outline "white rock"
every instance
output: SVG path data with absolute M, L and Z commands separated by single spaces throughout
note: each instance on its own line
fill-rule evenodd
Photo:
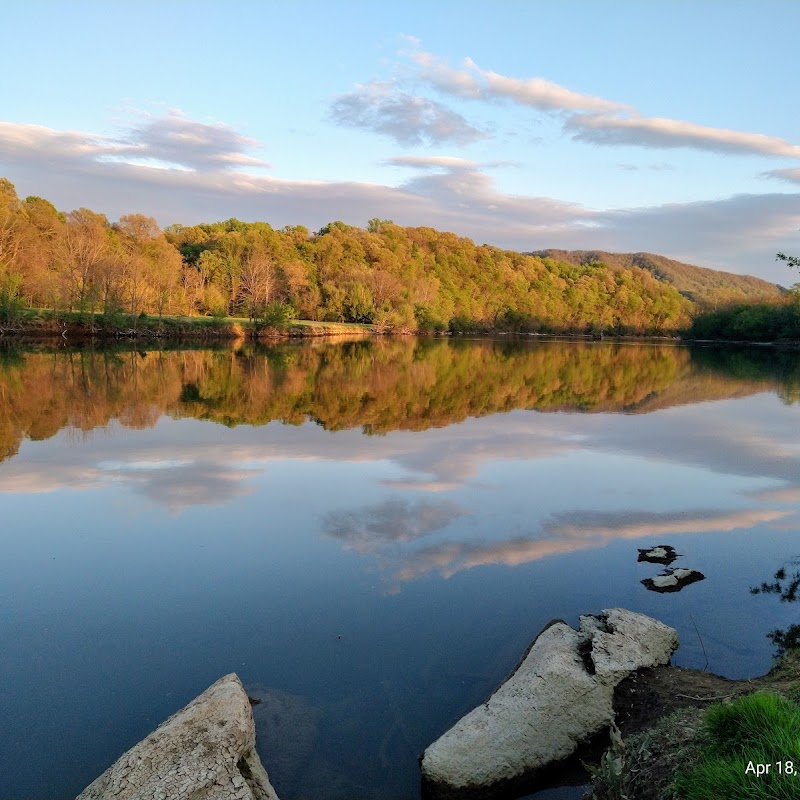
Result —
M 666 663 L 678 645 L 677 632 L 654 619 L 622 609 L 609 609 L 597 617 L 581 616 L 580 632 L 561 622 L 551 625 L 539 635 L 515 671 L 484 704 L 471 711 L 426 750 L 421 761 L 423 776 L 433 787 L 476 791 L 531 774 L 535 771 L 570 756 L 580 743 L 610 724 L 613 719 L 613 689 L 620 681 L 636 669 Z
M 678 585 L 678 576 L 674 573 L 671 574 L 656 576 L 651 579 L 654 586 L 661 588 Z
M 675 569 L 671 569 L 660 575 L 655 576 L 651 579 L 646 579 L 642 582 L 648 589 L 652 589 L 656 591 L 678 591 L 686 585 L 705 579 L 704 575 L 696 570 L 684 568 L 679 568 Z
M 255 750 L 255 730 L 249 700 L 238 677 L 232 673 L 219 680 L 181 710 L 167 720 L 145 739 L 127 752 L 78 796 L 77 800 L 223 800 L 279 800 Z

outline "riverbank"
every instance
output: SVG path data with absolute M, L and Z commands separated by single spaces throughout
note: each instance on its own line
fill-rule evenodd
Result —
M 269 341 L 299 338 L 350 337 L 397 335 L 396 331 L 380 329 L 368 324 L 309 320 L 295 320 L 280 326 L 259 325 L 246 318 L 198 316 L 111 315 L 28 310 L 11 321 L 0 322 L 0 340 L 34 340 L 61 339 L 76 343 L 94 340 L 117 341 L 150 341 L 221 342 L 245 339 Z M 800 341 L 792 340 L 758 341 L 723 339 L 700 339 L 672 334 L 633 335 L 593 334 L 582 331 L 568 332 L 523 332 L 495 329 L 483 329 L 474 331 L 406 332 L 410 335 L 432 336 L 436 338 L 486 338 L 497 337 L 533 340 L 572 340 L 618 342 L 647 341 L 704 346 L 754 346 L 790 350 L 800 349 Z
M 279 327 L 260 326 L 245 318 L 196 316 L 112 315 L 43 311 L 25 313 L 12 320 L 0 323 L 0 339 L 44 339 L 61 338 L 68 341 L 107 340 L 189 340 L 202 342 L 244 339 L 275 339 L 340 336 L 345 335 L 365 336 L 373 333 L 371 326 L 353 323 L 294 321 Z
M 616 800 L 624 796 L 641 800 L 679 800 L 672 786 L 677 774 L 690 772 L 699 763 L 705 742 L 705 720 L 708 709 L 719 703 L 732 701 L 759 691 L 768 691 L 796 700 L 800 691 L 800 651 L 791 651 L 764 676 L 748 680 L 730 680 L 708 672 L 668 666 L 639 671 L 622 682 L 615 691 L 614 704 L 617 722 L 622 738 L 607 752 L 606 765 L 613 763 L 618 769 L 600 769 L 585 800 Z M 791 754 L 775 754 L 775 759 L 782 757 L 791 758 Z

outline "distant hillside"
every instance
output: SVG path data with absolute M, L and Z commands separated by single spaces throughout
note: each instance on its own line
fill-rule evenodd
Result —
M 612 253 L 601 251 L 565 250 L 549 249 L 531 252 L 532 255 L 568 263 L 578 266 L 594 262 L 601 262 L 614 270 L 626 270 L 636 267 L 646 270 L 659 280 L 673 285 L 681 294 L 700 305 L 713 306 L 740 301 L 768 301 L 777 299 L 784 292 L 779 286 L 749 275 L 740 275 L 687 264 L 658 255 L 644 252 L 630 253 Z

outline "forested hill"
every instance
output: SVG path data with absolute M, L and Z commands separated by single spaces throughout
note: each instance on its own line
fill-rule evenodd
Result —
M 274 229 L 268 222 L 246 222 L 235 219 L 189 226 L 173 225 L 163 231 L 152 217 L 131 213 L 112 223 L 103 214 L 84 208 L 64 214 L 42 197 L 19 198 L 12 184 L 0 178 L 0 329 L 12 330 L 22 314 L 74 312 L 113 319 L 120 314 L 207 315 L 218 317 L 245 317 L 268 324 L 296 316 L 310 320 L 367 323 L 384 332 L 500 330 L 551 333 L 672 334 L 687 330 L 698 307 L 688 296 L 711 298 L 714 291 L 744 292 L 744 287 L 760 287 L 777 295 L 778 289 L 762 281 L 695 268 L 655 256 L 560 253 L 531 255 L 498 248 L 427 227 L 402 227 L 389 220 L 370 219 L 364 229 L 336 220 L 313 233 L 301 225 Z
M 758 278 L 705 268 L 676 261 L 660 255 L 643 252 L 629 253 L 614 253 L 599 251 L 546 249 L 532 252 L 531 255 L 577 265 L 592 263 L 602 263 L 614 270 L 638 268 L 646 270 L 659 280 L 671 284 L 684 296 L 702 306 L 713 307 L 734 303 L 760 301 L 774 301 L 782 295 L 781 287 Z

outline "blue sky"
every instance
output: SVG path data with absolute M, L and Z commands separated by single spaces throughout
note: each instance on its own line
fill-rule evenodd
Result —
M 154 214 L 162 225 L 236 217 L 317 228 L 335 218 L 362 226 L 372 216 L 447 229 L 480 241 L 525 250 L 549 247 L 653 251 L 698 264 L 757 274 L 788 286 L 797 278 L 773 259 L 777 249 L 800 253 L 800 127 L 795 98 L 798 74 L 795 36 L 800 27 L 800 2 L 443 2 L 389 4 L 360 2 L 121 2 L 29 2 L 4 9 L 3 75 L 15 77 L 0 86 L 0 174 L 15 182 L 20 195 L 43 195 L 65 210 L 85 205 L 115 218 L 131 211 Z

